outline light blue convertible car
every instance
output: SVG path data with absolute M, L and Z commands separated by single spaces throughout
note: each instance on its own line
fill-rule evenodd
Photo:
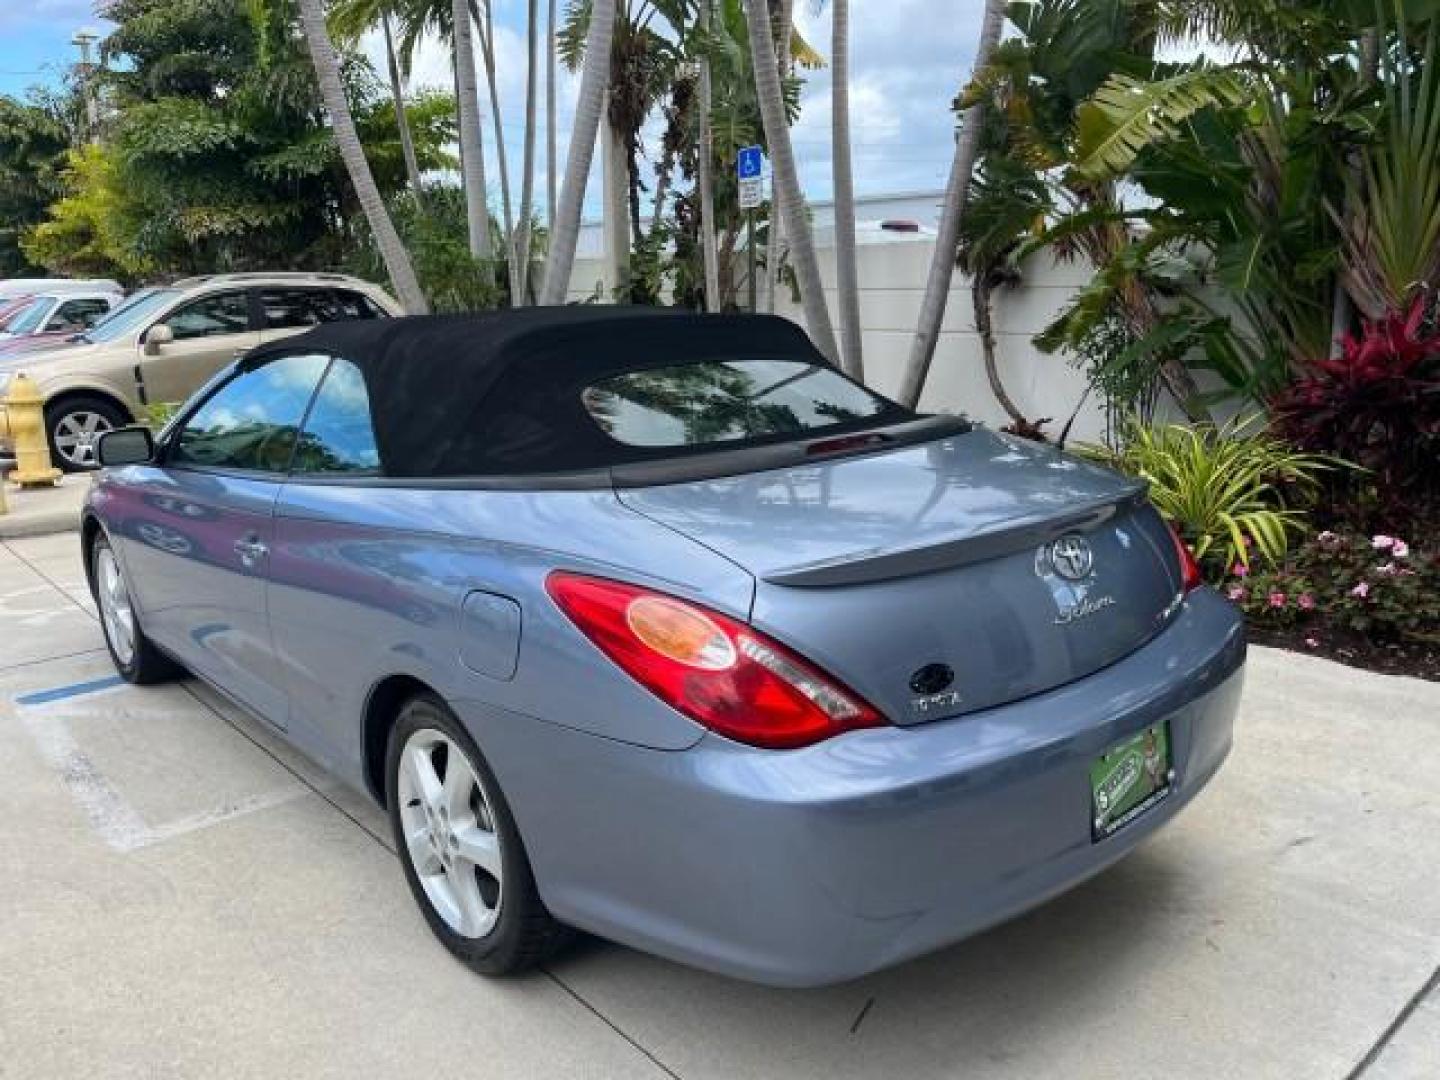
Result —
M 131 428 L 104 437 L 101 472 L 84 511 L 83 548 L 115 666 L 130 682 L 149 683 L 185 671 L 211 683 L 388 810 L 405 875 L 428 924 L 454 954 L 484 973 L 507 973 L 544 960 L 577 928 L 717 972 L 784 986 L 842 981 L 952 943 L 1041 902 L 1115 862 L 1177 813 L 1215 775 L 1230 747 L 1246 648 L 1237 612 L 1201 583 L 1190 555 L 1131 480 L 953 417 L 917 415 L 850 381 L 824 362 L 797 327 L 776 318 L 583 307 L 329 325 L 251 353 L 201 391 L 157 438 Z

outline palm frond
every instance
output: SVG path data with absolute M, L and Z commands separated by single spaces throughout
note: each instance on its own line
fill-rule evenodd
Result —
M 1077 111 L 1077 132 L 1073 173 L 1090 181 L 1116 176 L 1128 169 L 1145 149 L 1180 137 L 1183 123 L 1203 109 L 1244 106 L 1252 94 L 1239 72 L 1232 69 L 1202 68 L 1150 83 L 1121 73 L 1114 75 Z

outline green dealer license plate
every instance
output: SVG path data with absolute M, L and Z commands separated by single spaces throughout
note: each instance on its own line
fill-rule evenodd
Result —
M 1094 762 L 1090 769 L 1092 800 L 1092 838 L 1097 841 L 1112 835 L 1165 799 L 1170 793 L 1173 776 L 1168 723 L 1161 723 L 1145 730 L 1113 747 Z

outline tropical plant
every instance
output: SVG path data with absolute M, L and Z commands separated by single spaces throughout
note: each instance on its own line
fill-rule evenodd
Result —
M 863 381 L 864 377 L 856 255 L 854 187 L 852 170 L 849 95 L 850 65 L 849 0 L 832 0 L 832 131 L 831 148 L 834 200 L 837 301 L 840 324 L 840 351 L 843 368 L 858 381 Z
M 592 160 L 595 141 L 605 103 L 606 88 L 610 73 L 610 53 L 615 23 L 615 0 L 595 0 L 587 32 L 581 82 L 559 204 L 552 227 L 551 249 L 540 298 L 541 304 L 559 304 L 564 300 L 573 268 L 584 192 Z
M 154 270 L 154 262 L 144 254 L 135 240 L 145 229 L 145 221 L 123 187 L 118 154 L 100 144 L 91 144 L 69 152 L 60 180 L 62 194 L 46 209 L 47 217 L 22 236 L 21 246 L 27 262 L 67 275 L 79 277 L 106 277 L 131 282 Z
M 774 313 L 776 288 L 780 281 L 782 261 L 783 227 L 778 215 L 771 214 L 768 224 L 765 260 L 765 273 L 760 300 L 762 310 L 768 313 Z M 791 77 L 793 62 L 792 49 L 794 37 L 794 0 L 780 0 L 776 17 L 776 49 L 782 83 Z
M 1428 303 L 1417 298 L 1406 312 L 1396 312 L 1379 321 L 1365 321 L 1361 335 L 1345 335 L 1338 358 L 1318 357 L 1303 376 L 1275 397 L 1272 404 L 1279 432 L 1294 445 L 1307 451 L 1340 456 L 1369 470 L 1366 480 L 1374 483 L 1383 511 L 1402 520 L 1419 509 L 1426 498 L 1440 495 L 1440 353 L 1440 331 L 1427 324 Z
M 396 0 L 342 0 L 329 6 L 328 23 L 332 38 L 346 48 L 354 48 L 364 33 L 376 24 L 380 26 L 385 50 L 386 70 L 408 184 L 416 196 L 423 196 L 422 178 L 407 115 L 405 91 L 392 23 Z
M 486 260 L 490 252 L 490 232 L 482 130 L 479 109 L 472 22 L 467 0 L 452 0 L 450 22 L 457 101 L 462 184 L 467 206 L 467 230 L 471 255 L 478 260 Z
M 1342 224 L 1345 245 L 1344 284 L 1364 315 L 1373 320 L 1406 308 L 1417 295 L 1434 294 L 1440 287 L 1440 21 L 1431 21 L 1423 46 L 1411 52 L 1401 26 L 1397 48 L 1385 51 L 1385 109 L 1376 140 L 1364 148 L 1359 168 L 1349 174 L 1349 192 Z
M 985 106 L 983 97 L 970 102 L 962 117 L 938 227 L 936 243 L 929 270 L 918 321 L 899 396 L 901 402 L 913 408 L 920 400 L 938 342 L 953 274 L 955 257 L 970 183 L 980 149 Z M 999 43 L 1007 8 L 1006 0 L 986 0 L 974 67 L 974 76 L 983 76 Z
M 470 254 L 466 229 L 466 205 L 463 192 L 454 185 L 436 185 L 428 188 L 423 203 L 407 191 L 389 199 L 390 213 L 415 266 L 416 273 L 431 310 L 440 314 L 493 309 L 510 305 L 509 281 L 503 256 L 504 242 L 499 221 L 491 216 L 491 256 L 489 262 L 480 262 Z M 361 278 L 374 279 L 384 274 L 383 262 L 372 240 L 362 236 L 347 259 L 344 267 Z M 532 223 L 530 280 L 539 280 L 547 236 L 546 230 Z
M 322 97 L 330 116 L 333 135 L 341 157 L 399 300 L 409 314 L 426 314 L 428 306 L 415 274 L 413 266 L 386 208 L 364 153 L 341 79 L 339 59 L 329 38 L 322 0 L 298 0 L 300 16 Z
M 808 332 L 822 354 L 833 363 L 838 360 L 835 338 L 821 279 L 810 225 L 799 184 L 789 130 L 789 122 L 772 37 L 768 8 L 761 0 L 744 0 L 758 105 L 772 165 L 774 197 L 790 243 Z
M 714 168 L 714 143 L 711 127 L 711 115 L 714 105 L 713 82 L 711 60 L 703 46 L 700 50 L 699 93 L 699 143 L 697 153 L 697 176 L 700 211 L 699 219 L 704 275 L 704 310 L 715 312 L 721 310 L 720 281 L 713 178 Z M 696 26 L 699 35 L 708 35 L 710 31 L 712 0 L 699 0 L 699 13 Z M 668 168 L 661 179 L 668 175 Z
M 512 234 L 514 272 L 511 283 L 512 301 L 516 306 L 528 303 L 531 287 L 529 270 L 533 220 L 538 80 L 539 16 L 538 0 L 527 0 L 527 19 L 526 110 L 525 114 L 521 193 L 518 223 Z
M 32 264 L 21 249 L 21 239 L 25 232 L 43 220 L 47 206 L 60 196 L 64 188 L 63 173 L 67 166 L 67 154 L 75 133 L 67 123 L 62 98 L 33 95 L 25 101 L 0 95 L 0 278 L 18 276 Z
M 1015 431 L 1037 434 L 1045 421 L 1026 418 L 1005 387 L 1000 373 L 992 315 L 992 296 L 997 289 L 1020 282 L 1023 268 L 1017 256 L 1025 242 L 1042 230 L 1051 207 L 1049 184 L 1026 158 L 1025 146 L 1015 140 L 1025 129 L 1014 129 L 1007 114 L 998 108 L 986 108 L 978 121 L 984 125 L 981 140 L 983 149 L 969 187 L 959 240 L 958 264 L 970 280 L 974 316 L 988 383 Z
M 1254 556 L 1271 565 L 1284 557 L 1292 539 L 1309 531 L 1305 509 L 1319 489 L 1322 475 L 1339 466 L 1333 458 L 1296 451 L 1251 420 L 1229 422 L 1219 427 L 1171 424 L 1154 427 L 1132 422 L 1124 432 L 1119 450 L 1096 444 L 1078 445 L 1077 453 L 1148 481 L 1150 499 L 1163 516 L 1174 524 L 1212 580 L 1219 581 L 1234 565 L 1249 566 Z

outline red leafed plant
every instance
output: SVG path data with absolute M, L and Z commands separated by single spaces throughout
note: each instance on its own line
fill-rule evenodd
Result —
M 1382 502 L 1403 504 L 1416 499 L 1427 501 L 1440 487 L 1440 333 L 1427 323 L 1427 303 L 1418 300 L 1408 312 L 1396 312 L 1382 320 L 1365 323 L 1360 337 L 1345 335 L 1341 356 L 1313 361 L 1308 372 L 1279 394 L 1271 405 L 1279 433 L 1302 450 L 1333 455 L 1366 468 Z

